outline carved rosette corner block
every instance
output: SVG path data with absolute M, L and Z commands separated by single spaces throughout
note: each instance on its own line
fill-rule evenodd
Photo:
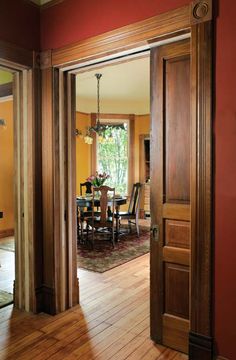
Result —
M 191 8 L 190 6 L 191 11 L 190 18 L 191 25 L 193 25 L 204 22 L 212 20 L 212 0 L 196 0 L 191 3 Z
M 50 50 L 46 50 L 48 51 L 44 51 L 40 53 L 40 64 L 41 69 L 45 69 L 53 67 L 52 66 L 52 51 Z

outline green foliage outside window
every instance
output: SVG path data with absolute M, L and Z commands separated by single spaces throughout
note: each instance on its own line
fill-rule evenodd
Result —
M 104 133 L 106 140 L 99 137 L 98 142 L 98 171 L 103 173 L 104 172 L 110 175 L 110 178 L 106 181 L 106 185 L 111 187 L 115 187 L 117 193 L 123 195 L 127 194 L 128 172 L 128 137 L 127 124 L 124 124 L 124 128 L 115 127 L 109 127 Z

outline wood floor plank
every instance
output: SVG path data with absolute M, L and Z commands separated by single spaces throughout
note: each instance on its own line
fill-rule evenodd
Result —
M 134 350 L 130 355 L 128 359 L 131 360 L 141 360 L 146 357 L 147 353 L 148 355 L 151 349 L 152 350 L 155 346 L 155 359 L 159 358 L 159 356 L 167 349 L 163 346 L 159 345 L 154 345 L 154 343 L 149 339 L 145 339 L 141 344 L 141 345 Z
M 174 360 L 187 360 L 188 358 L 188 356 L 184 354 L 180 353 L 177 353 L 174 358 Z
M 137 336 L 131 340 L 128 344 L 121 348 L 121 350 L 116 353 L 116 354 L 112 356 L 112 360 L 120 360 L 129 359 L 133 352 L 141 345 L 145 342 L 145 339 L 138 336 Z
M 166 349 L 163 351 L 161 346 L 159 345 L 154 345 L 153 343 L 153 345 L 148 351 L 142 358 L 142 360 L 173 360 L 176 352 L 170 349 Z
M 125 333 L 122 337 L 118 338 L 120 339 L 108 347 L 103 351 L 102 352 L 95 355 L 95 359 L 101 359 L 105 360 L 112 359 L 117 352 L 118 352 L 124 347 L 132 341 L 136 336 L 137 335 L 130 333 L 132 332 L 127 332 L 129 333 Z
M 33 344 L 35 341 L 41 339 L 39 338 L 44 336 L 43 332 L 39 331 L 33 331 L 33 332 L 21 339 L 14 343 L 9 345 L 4 349 L 0 350 L 0 358 L 4 358 L 7 354 L 8 358 L 20 350 L 22 350 L 30 344 Z
M 68 356 L 74 356 L 73 352 L 80 348 L 84 346 L 84 344 L 89 344 L 92 338 L 103 331 L 105 329 L 109 327 L 109 325 L 104 323 L 100 323 L 100 324 L 90 329 L 86 329 L 89 330 L 84 332 L 75 331 L 68 336 L 58 342 L 56 346 L 51 347 L 48 351 L 42 351 L 39 356 L 37 356 L 33 359 L 38 360 L 46 360 L 48 359 L 53 360 L 64 359 Z
M 80 294 L 81 304 L 67 311 L 55 316 L 51 316 L 44 314 L 33 315 L 18 311 L 11 306 L 0 310 L 0 360 L 90 360 L 153 360 L 185 360 L 189 357 L 153 343 L 150 339 L 149 304 L 149 253 L 120 266 L 101 274 L 79 269 L 80 285 Z
M 57 340 L 52 338 L 44 337 L 44 338 L 35 343 L 33 344 L 35 345 L 30 344 L 27 348 L 25 347 L 23 351 L 21 350 L 16 351 L 13 356 L 13 359 L 22 360 L 30 360 L 36 358 L 36 356 L 41 354 L 42 353 L 42 349 L 44 349 L 44 352 L 47 352 L 49 348 L 56 347 L 58 343 L 58 341 Z
M 178 352 L 171 349 L 165 349 L 163 353 L 156 359 L 159 360 L 173 360 L 177 358 L 175 357 L 179 355 L 179 353 Z M 187 358 L 188 357 L 184 358 L 187 359 Z M 182 360 L 184 359 L 183 357 Z M 180 358 L 178 359 L 180 360 Z

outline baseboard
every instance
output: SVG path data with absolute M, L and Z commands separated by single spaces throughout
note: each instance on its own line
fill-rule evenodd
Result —
M 211 337 L 204 336 L 190 331 L 189 336 L 189 359 L 194 360 L 212 360 L 213 356 L 213 338 Z
M 3 238 L 11 236 L 14 236 L 14 229 L 6 229 L 4 230 L 0 230 L 0 239 Z
M 55 292 L 54 288 L 48 286 L 44 284 L 43 285 L 35 289 L 36 296 L 36 304 L 37 302 L 36 308 L 36 312 L 44 312 L 51 315 L 55 315 L 56 314 L 55 301 Z

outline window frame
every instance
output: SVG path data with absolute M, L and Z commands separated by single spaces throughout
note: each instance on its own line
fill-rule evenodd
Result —
M 128 127 L 128 178 L 127 191 L 127 195 L 130 195 L 132 187 L 134 180 L 134 126 L 135 114 L 100 114 L 100 119 L 101 123 L 109 124 L 122 123 L 127 123 Z M 97 156 L 98 152 L 98 146 L 97 135 L 93 133 L 93 141 L 91 155 L 91 172 L 94 173 L 98 170 L 98 160 Z M 91 113 L 91 126 L 94 126 L 96 123 L 96 113 Z

